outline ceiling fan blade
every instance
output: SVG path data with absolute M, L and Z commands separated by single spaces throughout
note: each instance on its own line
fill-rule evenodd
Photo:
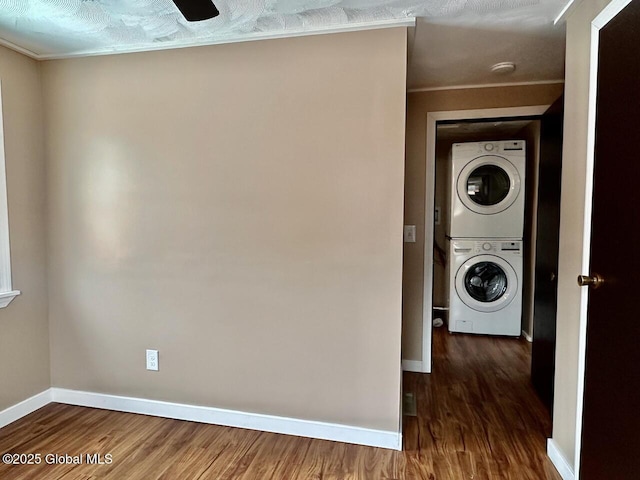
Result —
M 211 0 L 173 0 L 174 3 L 188 22 L 200 21 L 210 19 L 218 16 L 219 12 Z

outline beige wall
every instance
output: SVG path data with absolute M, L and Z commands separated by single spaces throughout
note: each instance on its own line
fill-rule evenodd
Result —
M 608 2 L 607 0 L 582 0 L 567 20 L 566 78 L 562 188 L 559 257 L 556 361 L 553 439 L 569 463 L 574 465 L 576 424 L 578 361 L 579 316 L 582 289 L 577 286 L 576 279 L 581 272 L 582 263 L 586 172 L 590 42 L 591 22 Z
M 417 225 L 417 243 L 406 243 L 404 249 L 403 296 L 403 325 L 402 346 L 404 359 L 422 361 L 423 263 L 424 233 L 425 171 L 426 149 L 426 118 L 428 112 L 539 105 L 551 104 L 562 92 L 563 84 L 490 88 L 409 93 L 407 109 L 405 198 L 405 224 Z
M 40 68 L 36 61 L 0 46 L 0 80 L 2 84 L 2 108 L 4 120 L 4 130 L 13 287 L 23 292 L 8 307 L 0 310 L 0 411 L 46 389 L 50 386 L 49 343 L 47 309 L 45 222 L 45 172 L 43 147 L 42 98 L 41 89 Z
M 381 30 L 126 55 L 45 62 L 43 67 L 48 157 L 50 327 L 52 340 L 52 384 L 59 387 L 218 407 L 397 431 L 399 418 L 406 41 L 406 29 Z M 147 347 L 160 351 L 160 372 L 146 372 L 144 362 Z

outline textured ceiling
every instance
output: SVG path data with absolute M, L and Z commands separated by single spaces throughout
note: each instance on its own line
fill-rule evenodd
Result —
M 0 38 L 43 58 L 82 54 L 101 53 L 244 40 L 270 34 L 281 35 L 418 17 L 418 23 L 410 46 L 409 87 L 446 85 L 451 83 L 451 73 L 466 63 L 467 75 L 454 74 L 456 84 L 480 81 L 470 71 L 480 67 L 478 53 L 488 61 L 505 61 L 513 53 L 521 52 L 524 44 L 528 44 L 527 57 L 537 59 L 536 74 L 518 68 L 514 78 L 518 80 L 561 78 L 561 53 L 556 53 L 562 31 L 553 27 L 552 21 L 568 0 L 213 0 L 221 14 L 214 19 L 190 23 L 185 21 L 171 0 L 0 0 Z M 495 34 L 503 36 L 501 41 L 495 42 Z

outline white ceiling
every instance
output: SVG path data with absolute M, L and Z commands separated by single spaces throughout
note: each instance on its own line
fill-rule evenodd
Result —
M 408 78 L 408 89 L 425 88 L 502 83 L 554 81 L 564 79 L 565 24 L 554 25 L 553 21 L 567 2 L 563 0 L 533 0 L 527 5 L 484 12 L 465 11 L 457 16 L 429 17 L 418 17 L 416 26 L 414 42 L 410 51 Z M 489 69 L 494 64 L 508 61 L 516 63 L 516 71 L 508 75 L 494 75 Z M 511 2 L 503 2 L 506 6 Z
M 544 81 L 563 79 L 564 39 L 563 27 L 553 27 L 553 21 L 568 0 L 213 0 L 221 14 L 214 19 L 190 23 L 185 21 L 171 0 L 0 0 L 0 39 L 37 58 L 57 58 L 69 56 L 239 41 L 269 36 L 282 36 L 385 23 L 417 17 L 416 28 L 410 34 L 408 88 L 456 86 L 474 84 Z M 508 77 L 497 77 L 489 73 L 490 65 L 503 61 L 514 61 L 517 65 L 516 71 Z

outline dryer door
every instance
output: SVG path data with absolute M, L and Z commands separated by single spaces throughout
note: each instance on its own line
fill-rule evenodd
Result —
M 457 271 L 455 281 L 456 291 L 460 299 L 469 307 L 480 312 L 494 312 L 502 309 L 509 305 L 516 296 L 518 284 L 518 280 L 515 270 L 505 259 L 494 255 L 478 255 L 467 260 Z
M 506 158 L 492 155 L 478 157 L 470 161 L 461 171 L 457 180 L 457 195 L 467 208 L 476 213 L 490 215 L 504 211 L 512 205 L 520 193 L 521 187 L 521 179 L 516 167 Z

